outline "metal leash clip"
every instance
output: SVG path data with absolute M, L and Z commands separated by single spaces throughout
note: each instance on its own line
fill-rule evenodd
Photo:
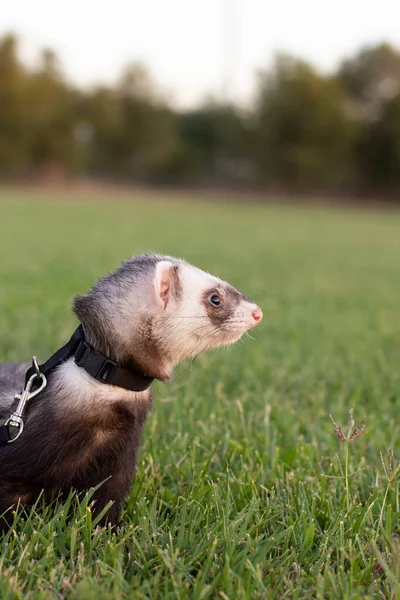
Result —
M 13 438 L 8 441 L 8 443 L 14 443 L 20 436 L 24 429 L 24 422 L 23 417 L 26 403 L 44 390 L 47 384 L 47 380 L 44 374 L 40 372 L 40 371 L 36 357 L 33 357 L 33 365 L 35 372 L 29 379 L 22 393 L 15 395 L 14 399 L 19 401 L 15 412 L 13 412 L 5 423 L 5 426 L 18 429 L 17 433 Z M 33 391 L 31 391 L 34 384 L 39 381 L 41 382 L 39 387 Z

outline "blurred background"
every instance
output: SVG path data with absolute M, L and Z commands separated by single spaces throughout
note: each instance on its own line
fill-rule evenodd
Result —
M 327 2 L 284 0 L 276 4 L 258 0 L 148 0 L 144 2 L 121 0 L 100 4 L 93 0 L 62 2 L 16 0 L 2 4 L 0 22 L 0 182 L 64 186 L 68 184 L 138 186 L 161 186 L 250 190 L 287 194 L 329 196 L 362 200 L 382 198 L 398 201 L 400 188 L 400 8 L 396 0 L 365 3 L 361 0 Z

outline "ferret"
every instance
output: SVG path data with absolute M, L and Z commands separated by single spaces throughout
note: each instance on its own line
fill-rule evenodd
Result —
M 72 357 L 61 364 L 48 375 L 47 387 L 26 405 L 23 433 L 17 440 L 0 446 L 0 515 L 12 522 L 10 509 L 34 503 L 41 492 L 48 498 L 69 493 L 72 488 L 81 494 L 103 482 L 94 493 L 93 513 L 99 515 L 111 501 L 111 506 L 99 524 L 115 526 L 121 505 L 134 477 L 136 461 L 142 429 L 151 407 L 151 390 L 133 391 L 99 381 L 78 365 Z M 257 305 L 226 282 L 193 266 L 182 259 L 145 253 L 122 262 L 118 269 L 98 280 L 89 292 L 74 298 L 73 309 L 81 324 L 86 342 L 130 373 L 166 382 L 171 378 L 173 368 L 185 359 L 194 357 L 203 351 L 234 343 L 247 331 L 262 320 L 262 311 Z M 15 406 L 14 396 L 23 389 L 28 363 L 0 364 L 0 424 L 4 424 Z

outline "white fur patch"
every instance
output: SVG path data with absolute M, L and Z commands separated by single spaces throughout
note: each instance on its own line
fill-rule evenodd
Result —
M 103 384 L 95 379 L 82 368 L 76 365 L 73 358 L 68 360 L 57 368 L 57 376 L 56 387 L 63 393 L 64 399 L 60 408 L 68 411 L 81 410 L 83 407 L 96 409 L 100 408 L 100 402 L 104 407 L 104 403 L 111 404 L 117 401 L 138 402 L 148 402 L 150 395 L 149 389 L 143 392 L 134 392 L 118 387 L 107 384 Z

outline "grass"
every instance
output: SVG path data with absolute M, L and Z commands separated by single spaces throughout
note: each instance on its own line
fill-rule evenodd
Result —
M 399 488 L 395 470 L 400 457 L 398 406 L 400 394 L 400 214 L 216 203 L 136 197 L 135 201 L 51 200 L 4 193 L 0 198 L 0 313 L 0 360 L 44 359 L 68 338 L 76 324 L 70 312 L 71 298 L 128 255 L 150 249 L 183 257 L 221 276 L 258 302 L 264 310 L 263 324 L 233 348 L 203 355 L 191 365 L 182 365 L 171 385 L 156 384 L 156 404 L 146 426 L 136 480 L 125 505 L 117 535 L 97 527 L 92 519 L 89 497 L 80 506 L 72 495 L 67 505 L 35 509 L 28 515 L 16 514 L 14 527 L 0 543 L 0 595 L 1 599 L 35 598 L 113 599 L 118 598 L 400 598 Z M 354 408 L 355 427 L 366 416 L 366 431 L 357 439 L 342 444 L 330 420 L 330 413 L 345 433 L 350 409 Z

